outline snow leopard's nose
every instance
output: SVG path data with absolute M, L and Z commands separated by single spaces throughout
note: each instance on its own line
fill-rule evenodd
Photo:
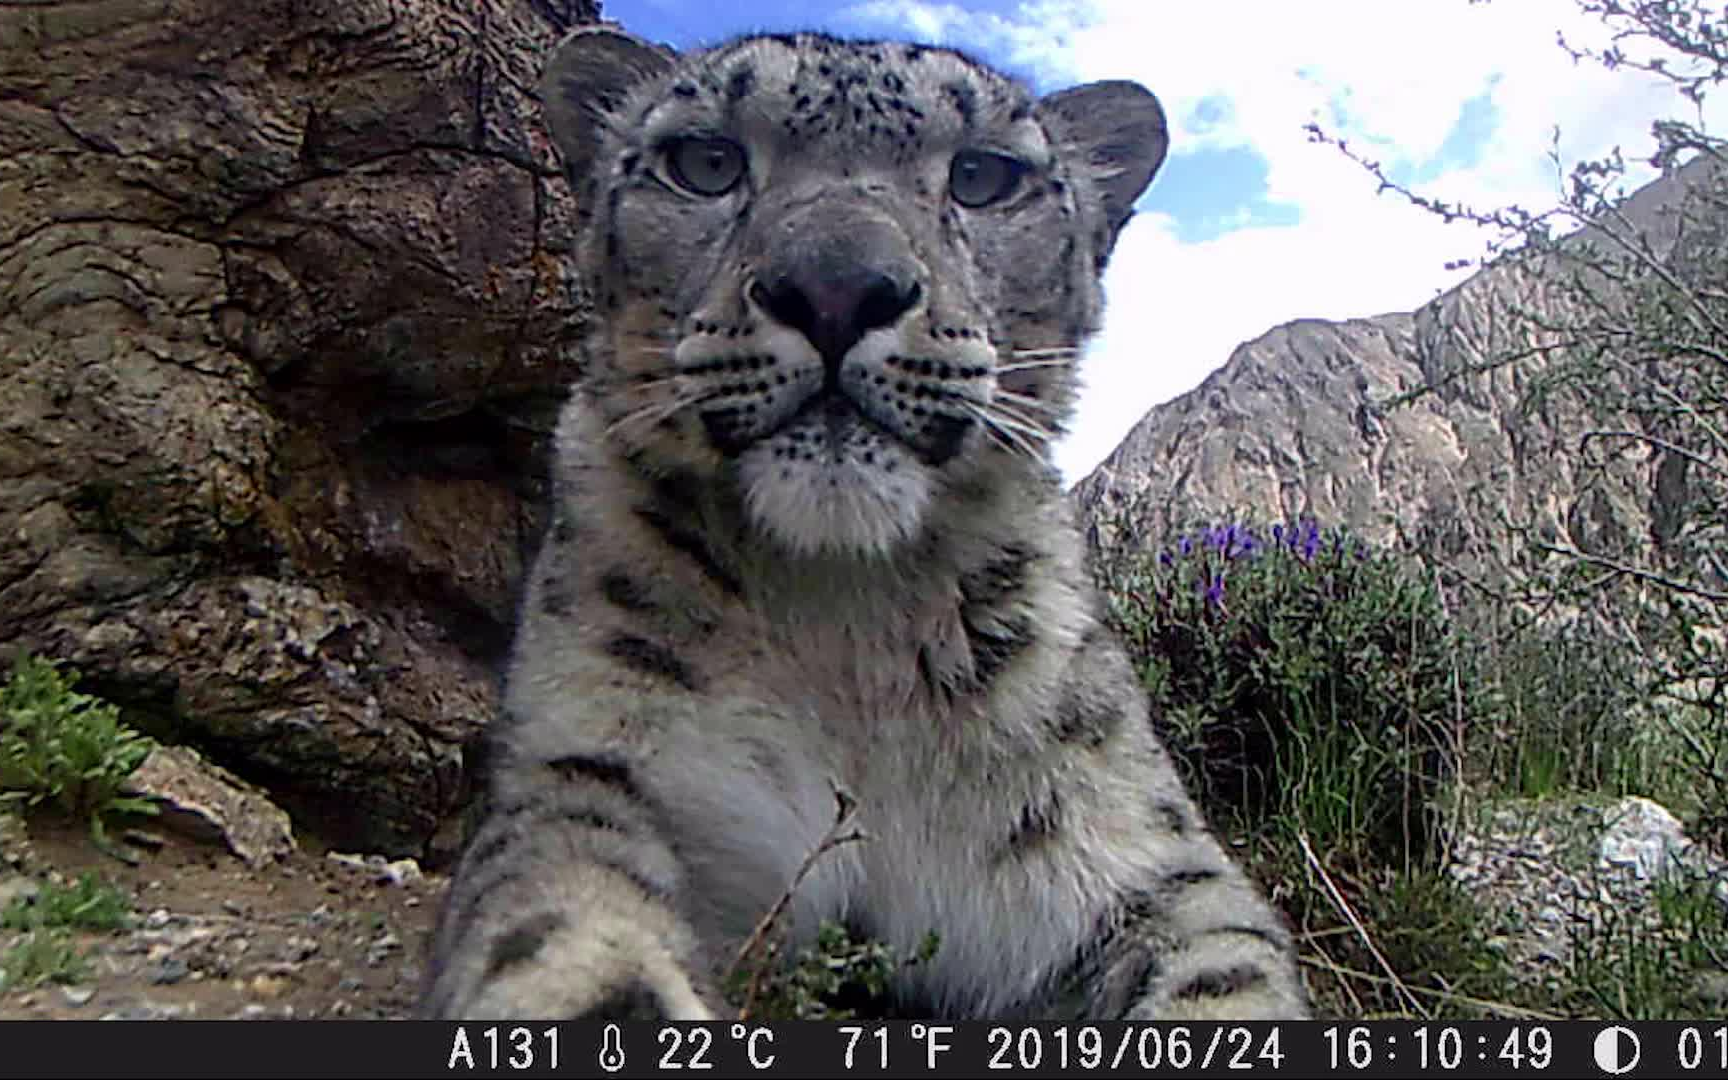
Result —
M 863 335 L 873 329 L 891 325 L 918 302 L 922 292 L 919 282 L 867 266 L 817 256 L 799 259 L 754 283 L 750 298 L 772 318 L 803 334 L 821 355 L 831 383 L 836 376 L 842 358 Z

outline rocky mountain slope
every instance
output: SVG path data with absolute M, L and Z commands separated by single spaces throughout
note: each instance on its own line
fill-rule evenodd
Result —
M 1225 364 L 1194 390 L 1151 410 L 1113 452 L 1072 491 L 1080 513 L 1101 545 L 1149 543 L 1191 519 L 1252 515 L 1264 521 L 1310 516 L 1324 524 L 1345 523 L 1377 542 L 1439 547 L 1487 569 L 1512 566 L 1511 525 L 1524 525 L 1586 550 L 1650 532 L 1653 522 L 1675 511 L 1679 493 L 1662 481 L 1665 454 L 1622 464 L 1607 486 L 1588 491 L 1575 473 L 1575 458 L 1555 456 L 1555 447 L 1572 448 L 1591 420 L 1558 405 L 1532 411 L 1519 410 L 1521 391 L 1551 363 L 1543 348 L 1557 339 L 1514 311 L 1563 322 L 1564 299 L 1534 268 L 1507 265 L 1480 272 L 1413 312 L 1342 321 L 1297 320 L 1237 347 Z M 1637 191 L 1622 208 L 1626 220 L 1660 239 L 1673 231 L 1671 210 L 1685 185 L 1706 179 L 1705 165 L 1696 162 Z M 1379 409 L 1380 403 L 1431 382 L 1439 389 L 1402 408 Z M 1515 352 L 1525 359 L 1487 371 L 1477 370 Z M 1146 363 L 1158 363 L 1157 342 L 1148 342 Z

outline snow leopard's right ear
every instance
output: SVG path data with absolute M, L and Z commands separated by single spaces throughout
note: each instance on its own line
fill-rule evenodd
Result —
M 539 84 L 542 106 L 553 141 L 557 145 L 572 184 L 580 190 L 589 179 L 602 135 L 631 89 L 639 83 L 664 75 L 675 64 L 675 53 L 608 26 L 587 26 L 573 31 L 554 47 Z

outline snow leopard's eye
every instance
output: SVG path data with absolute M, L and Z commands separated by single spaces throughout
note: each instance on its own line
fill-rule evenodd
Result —
M 979 150 L 962 150 L 955 155 L 951 163 L 949 180 L 951 193 L 956 202 L 969 208 L 978 208 L 1001 200 L 1013 192 L 1027 169 L 1026 163 L 1005 155 Z
M 700 195 L 715 197 L 725 194 L 736 186 L 745 173 L 745 157 L 743 149 L 730 139 L 714 136 L 678 138 L 670 144 L 666 153 L 667 167 L 674 181 L 687 190 Z

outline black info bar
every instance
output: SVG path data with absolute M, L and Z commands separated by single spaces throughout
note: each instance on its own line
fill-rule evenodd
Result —
M 0 1025 L 0 1076 L 145 1078 L 396 1077 L 564 1076 L 637 1078 L 825 1077 L 1134 1076 L 1185 1077 L 1728 1077 L 1728 1020 L 1723 1021 L 1614 1023 L 1588 1021 L 1097 1023 L 722 1021 L 709 1023 L 245 1021 L 184 1023 L 10 1022 Z

